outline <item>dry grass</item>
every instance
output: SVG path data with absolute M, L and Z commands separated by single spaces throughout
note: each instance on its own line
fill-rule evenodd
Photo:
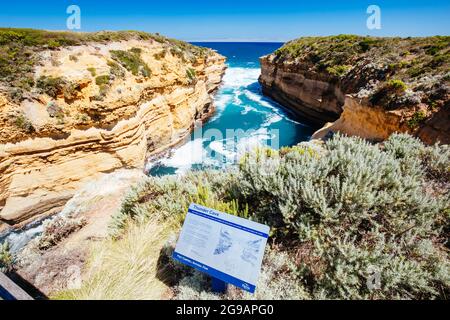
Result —
M 162 247 L 171 232 L 169 225 L 150 220 L 142 224 L 131 224 L 119 240 L 108 239 L 96 244 L 92 249 L 90 258 L 87 264 L 83 279 L 83 284 L 80 289 L 61 292 L 53 298 L 59 299 L 96 300 L 114 300 L 118 299 L 125 300 L 142 300 L 161 299 L 168 288 L 164 283 L 166 270 L 158 269 L 158 261 Z

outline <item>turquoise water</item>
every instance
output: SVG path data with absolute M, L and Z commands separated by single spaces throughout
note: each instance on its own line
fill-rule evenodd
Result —
M 228 68 L 224 77 L 222 86 L 215 96 L 216 112 L 208 122 L 196 128 L 187 142 L 183 145 L 171 151 L 163 158 L 150 161 L 147 165 L 148 174 L 156 176 L 182 173 L 190 169 L 219 168 L 235 163 L 243 153 L 254 148 L 259 145 L 265 145 L 277 149 L 284 146 L 291 146 L 309 139 L 314 129 L 294 119 L 277 103 L 262 95 L 258 79 L 260 74 L 259 57 L 272 52 L 283 44 L 277 43 L 199 43 L 198 45 L 212 48 L 227 57 Z

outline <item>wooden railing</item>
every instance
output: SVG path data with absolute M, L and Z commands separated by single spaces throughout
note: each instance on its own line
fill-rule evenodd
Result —
M 16 284 L 8 277 L 4 274 L 0 272 L 0 300 L 33 300 L 33 298 L 21 288 Z

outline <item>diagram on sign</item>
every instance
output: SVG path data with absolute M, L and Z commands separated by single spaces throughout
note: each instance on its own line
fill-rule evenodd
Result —
M 220 234 L 219 242 L 216 247 L 214 253 L 214 255 L 218 255 L 222 254 L 228 250 L 230 249 L 233 244 L 233 241 L 229 232 L 226 230 L 221 229 Z
M 231 251 L 235 252 L 237 251 L 241 252 L 239 256 L 241 260 L 250 264 L 253 266 L 257 263 L 258 256 L 262 242 L 262 239 L 252 240 L 244 239 L 233 236 L 233 232 L 225 228 L 221 228 L 219 240 L 216 246 L 214 251 L 214 255 L 223 255 Z M 235 259 L 234 255 L 232 259 Z

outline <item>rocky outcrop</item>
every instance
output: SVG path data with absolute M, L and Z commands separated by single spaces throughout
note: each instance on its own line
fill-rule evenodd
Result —
M 192 130 L 195 122 L 203 120 L 214 110 L 212 94 L 218 87 L 225 69 L 224 58 L 211 50 L 200 56 L 186 56 L 163 42 L 129 40 L 113 42 L 89 44 L 41 52 L 40 64 L 35 68 L 35 78 L 63 79 L 74 90 L 68 95 L 64 88 L 53 95 L 46 92 L 37 92 L 33 97 L 16 104 L 3 92 L 0 96 L 0 138 L 0 228 L 5 229 L 5 225 L 20 226 L 30 221 L 56 212 L 85 184 L 119 168 L 143 168 L 146 157 L 164 150 L 184 139 Z M 148 74 L 135 74 L 113 59 L 112 51 L 137 53 L 148 67 Z
M 341 132 L 348 135 L 354 135 L 377 141 L 385 139 L 395 132 L 407 132 L 416 136 L 426 143 L 431 144 L 438 142 L 445 144 L 450 144 L 450 92 L 448 71 L 450 46 L 450 37 L 408 38 L 376 38 L 343 35 L 331 37 L 319 37 L 301 38 L 290 42 L 272 54 L 262 57 L 260 81 L 263 93 L 283 105 L 300 120 L 322 128 L 314 134 L 312 138 L 323 138 L 330 132 Z
M 293 63 L 276 63 L 274 54 L 261 58 L 261 75 L 259 79 L 264 94 L 272 98 L 287 108 L 294 115 L 315 125 L 320 126 L 327 122 L 334 121 L 339 118 L 344 103 L 345 97 L 338 86 L 330 81 L 330 78 L 322 77 L 318 74 L 308 73 L 301 69 L 301 67 Z
M 427 121 L 426 125 L 419 130 L 417 134 L 419 138 L 423 141 L 428 144 L 432 144 L 437 141 L 443 144 L 450 144 L 450 103 L 447 103 L 444 107 L 437 112 Z
M 396 132 L 403 132 L 408 131 L 408 127 L 402 123 L 402 114 L 396 111 L 387 111 L 381 108 L 369 106 L 367 102 L 347 96 L 343 107 L 343 111 L 338 120 L 334 122 L 325 124 L 323 128 L 320 129 L 313 134 L 312 139 L 323 139 L 331 132 L 342 132 L 348 135 L 357 136 L 374 141 L 382 141 L 386 139 L 392 134 Z

